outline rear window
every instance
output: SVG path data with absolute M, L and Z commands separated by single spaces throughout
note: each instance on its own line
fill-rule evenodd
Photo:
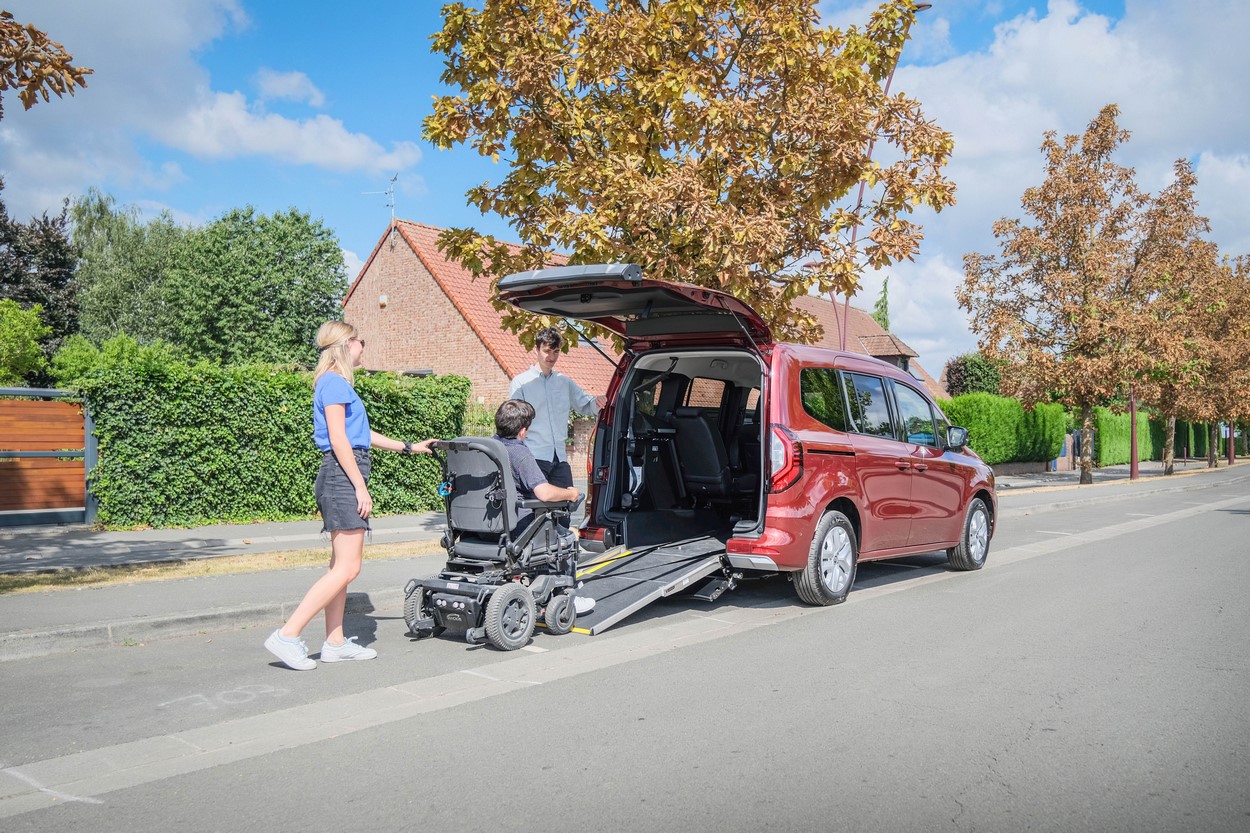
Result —
M 830 368 L 803 368 L 800 373 L 800 391 L 803 408 L 810 415 L 825 425 L 836 430 L 845 432 L 847 428 L 845 405 L 838 371 Z
M 722 405 L 727 385 L 726 381 L 699 377 L 691 379 L 684 404 L 689 407 L 710 408 L 719 409 Z
M 893 427 L 885 390 L 884 380 L 878 377 L 854 373 L 846 373 L 845 378 L 849 406 L 850 430 L 858 433 L 895 439 Z

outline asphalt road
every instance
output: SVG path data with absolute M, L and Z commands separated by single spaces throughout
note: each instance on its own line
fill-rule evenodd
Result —
M 445 639 L 409 642 L 399 612 L 382 609 L 353 623 L 382 653 L 376 662 L 337 664 L 300 675 L 271 664 L 254 629 L 4 663 L 0 682 L 5 709 L 0 751 L 0 829 L 7 831 L 412 830 L 871 831 L 1244 831 L 1250 828 L 1250 612 L 1244 595 L 1250 585 L 1249 498 L 1244 484 L 1216 485 L 1011 519 L 1000 528 L 983 572 L 948 572 L 937 555 L 863 567 L 847 605 L 822 609 L 801 606 L 784 578 L 753 582 L 710 605 L 669 599 L 599 637 L 537 637 L 529 650 L 506 654 Z

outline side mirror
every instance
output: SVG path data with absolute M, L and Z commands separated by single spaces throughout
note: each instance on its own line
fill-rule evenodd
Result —
M 951 426 L 947 428 L 947 447 L 952 450 L 961 450 L 966 446 L 968 437 L 968 431 L 966 428 Z

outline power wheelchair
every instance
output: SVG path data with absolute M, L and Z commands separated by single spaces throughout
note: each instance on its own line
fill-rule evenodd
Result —
M 466 437 L 432 444 L 431 449 L 442 465 L 444 478 L 439 490 L 445 502 L 446 528 L 441 542 L 448 556 L 445 568 L 435 577 L 409 580 L 404 591 L 404 618 L 411 634 L 420 639 L 448 632 L 462 634 L 470 645 L 488 641 L 502 651 L 516 650 L 529 642 L 540 616 L 549 634 L 566 634 L 574 627 L 578 539 L 557 522 L 573 513 L 581 501 L 552 503 L 519 499 L 506 446 L 494 438 Z M 533 510 L 532 520 L 521 532 L 515 533 L 520 507 Z

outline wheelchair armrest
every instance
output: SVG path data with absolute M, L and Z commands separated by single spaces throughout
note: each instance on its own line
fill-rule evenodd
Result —
M 584 498 L 583 496 L 579 496 L 576 501 L 567 501 L 547 502 L 536 499 L 521 501 L 521 506 L 539 512 L 567 511 L 572 512 L 581 504 Z

